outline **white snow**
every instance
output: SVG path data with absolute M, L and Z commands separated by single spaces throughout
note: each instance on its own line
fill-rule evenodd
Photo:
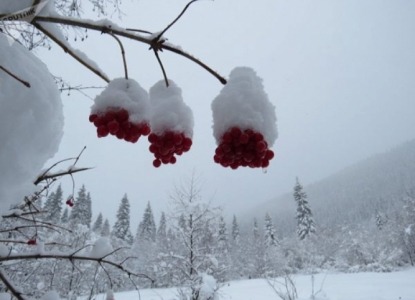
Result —
M 213 126 L 214 136 L 218 144 L 223 134 L 229 129 L 233 127 L 238 127 L 243 130 L 250 128 L 257 132 L 261 132 L 270 147 L 273 145 L 278 135 L 277 133 L 275 107 L 269 100 L 262 83 L 262 79 L 258 77 L 253 69 L 248 67 L 237 67 L 231 71 L 228 82 L 222 89 L 220 93 L 212 103 L 213 119 L 214 123 Z
M 322 283 L 325 277 L 321 292 L 317 295 L 316 299 L 320 300 L 324 299 L 331 300 L 415 300 L 415 267 L 400 271 L 389 273 L 364 273 L 342 274 L 319 274 L 315 275 L 315 293 L 319 290 Z M 226 283 L 218 290 L 219 300 L 273 300 L 280 299 L 270 287 L 264 279 L 254 279 L 250 280 L 233 281 Z M 168 289 L 152 289 L 140 290 L 141 300 L 146 300 L 163 299 L 168 300 L 177 299 L 176 294 L 177 288 L 170 288 Z M 295 282 L 298 292 L 299 300 L 310 300 L 311 290 L 311 275 L 299 275 L 294 277 Z M 137 291 L 115 293 L 116 300 L 124 300 L 137 299 Z
M 42 297 L 41 300 L 60 300 L 59 294 L 55 291 L 50 291 L 46 292 Z
M 106 300 L 114 300 L 114 294 L 112 290 L 108 290 L 106 296 Z
M 152 110 L 152 114 L 150 124 L 152 131 L 158 135 L 162 134 L 163 132 L 167 130 L 175 132 L 183 132 L 186 137 L 192 138 L 194 125 L 193 113 L 189 106 L 183 101 L 181 89 L 171 80 L 169 80 L 169 87 L 166 87 L 165 80 L 159 80 L 149 91 Z
M 58 149 L 63 132 L 63 110 L 59 92 L 52 77 L 43 63 L 36 57 L 18 43 L 9 44 L 6 36 L 0 33 L 0 66 L 4 67 L 20 78 L 30 83 L 32 87 L 28 88 L 0 69 L 0 137 L 1 144 L 0 151 L 0 170 L 2 170 L 2 179 L 0 183 L 0 213 L 5 213 L 11 204 L 21 201 L 25 195 L 32 193 L 34 187 L 31 183 L 45 163 L 49 159 L 55 154 Z
M 11 298 L 11 294 L 4 292 L 0 292 L 0 300 L 10 300 Z
M 14 15 L 25 12 L 32 7 L 34 0 L 0 0 L 0 14 L 7 14 Z M 48 15 L 54 13 L 55 9 L 54 8 L 54 0 L 43 0 L 38 5 L 35 10 L 37 15 Z M 22 19 L 27 19 L 25 18 L 19 18 Z
M 103 92 L 95 98 L 93 106 L 91 108 L 91 114 L 103 115 L 108 109 L 117 110 L 124 109 L 129 112 L 129 121 L 136 124 L 143 123 L 143 122 L 148 123 L 150 118 L 150 105 L 148 95 L 148 93 L 133 79 L 118 78 L 111 81 Z
M 5 244 L 1 243 L 0 244 L 0 257 L 5 257 L 9 255 L 10 253 L 10 251 L 9 246 L 8 248 Z
M 97 240 L 96 240 L 88 256 L 92 258 L 101 258 L 113 251 L 113 248 L 112 248 L 110 239 L 106 237 L 101 237 Z
M 215 293 L 215 291 L 217 287 L 217 283 L 214 277 L 205 273 L 204 273 L 200 275 L 202 278 L 202 283 L 200 287 L 200 294 L 201 300 L 213 300 L 217 299 Z

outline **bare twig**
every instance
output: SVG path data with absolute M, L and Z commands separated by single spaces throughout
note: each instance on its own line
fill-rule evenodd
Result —
M 69 18 L 58 16 L 42 16 L 36 15 L 33 21 L 40 22 L 56 23 L 64 25 L 79 27 L 92 30 L 101 32 L 107 30 L 111 30 L 112 33 L 118 35 L 116 36 L 121 36 L 147 44 L 151 46 L 155 43 L 152 38 L 148 38 L 128 31 L 123 29 L 110 28 L 104 25 L 99 25 L 84 21 L 73 18 Z M 175 47 L 166 44 L 162 44 L 160 47 L 163 49 L 173 52 L 186 58 L 192 61 L 200 66 L 210 73 L 219 80 L 222 84 L 226 84 L 226 79 L 221 76 L 205 64 L 199 60 L 195 58 L 189 54 Z M 7 16 L 0 13 L 0 18 Z
M 121 52 L 123 60 L 125 75 L 125 79 L 129 80 L 128 79 L 128 72 L 126 60 L 125 51 L 123 45 L 120 40 L 117 36 L 110 32 L 104 32 L 106 33 L 113 37 L 118 43 L 121 49 Z
M 11 294 L 19 300 L 26 300 L 26 299 L 11 283 L 7 277 L 6 274 L 5 275 L 1 269 L 0 270 L 0 279 L 11 293 Z
M 10 75 L 10 76 L 24 85 L 29 88 L 31 87 L 30 83 L 19 78 L 19 77 L 15 75 L 10 71 L 4 67 L 2 66 L 0 66 L 0 70 L 3 70 L 6 74 Z
M 162 70 L 163 76 L 165 80 L 166 85 L 168 88 L 169 84 L 168 79 L 163 65 L 160 58 L 158 54 L 158 52 L 154 47 L 153 49 L 154 53 L 160 66 Z
M 76 173 L 88 170 L 93 168 L 89 168 L 87 167 L 85 168 L 81 168 L 73 170 L 64 171 L 48 175 L 45 175 L 38 177 L 34 183 L 36 185 L 40 183 L 40 182 L 48 179 L 52 179 L 58 177 L 66 175 L 70 175 Z

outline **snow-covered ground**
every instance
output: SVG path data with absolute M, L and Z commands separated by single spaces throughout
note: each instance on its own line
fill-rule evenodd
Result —
M 324 278 L 323 291 L 317 295 L 316 299 L 337 300 L 415 300 L 415 268 L 411 268 L 405 270 L 389 273 L 320 274 L 316 275 L 315 282 L 315 290 L 318 291 Z M 220 289 L 220 300 L 230 299 L 239 300 L 275 300 L 280 299 L 273 291 L 265 280 L 259 279 L 250 280 L 232 281 Z M 140 291 L 141 300 L 177 300 L 176 289 L 149 289 Z M 310 299 L 311 291 L 311 276 L 303 275 L 294 276 L 299 298 L 301 300 Z M 115 300 L 124 300 L 139 299 L 137 292 L 115 293 Z

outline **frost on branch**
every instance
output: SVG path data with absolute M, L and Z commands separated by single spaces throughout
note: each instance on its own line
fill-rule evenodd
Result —
M 181 90 L 173 81 L 169 80 L 169 87 L 166 86 L 163 80 L 156 83 L 150 90 L 150 95 L 152 110 L 152 114 L 150 123 L 152 131 L 149 137 L 151 145 L 149 149 L 155 156 L 153 163 L 154 167 L 159 167 L 162 163 L 166 164 L 171 163 L 173 164 L 177 161 L 175 155 L 181 155 L 185 152 L 189 151 L 192 144 L 193 129 L 194 125 L 193 113 L 183 100 Z
M 112 248 L 110 239 L 106 237 L 100 237 L 94 244 L 89 254 L 89 257 L 94 258 L 101 258 L 107 255 L 113 251 L 113 248 Z
M 24 195 L 31 193 L 33 187 L 31 183 L 48 159 L 52 157 L 57 152 L 63 132 L 63 110 L 59 92 L 48 70 L 42 62 L 17 42 L 10 45 L 5 35 L 0 33 L 0 65 L 8 70 L 21 79 L 30 83 L 30 89 L 0 69 L 0 140 L 2 144 L 0 151 L 0 170 L 2 170 L 2 179 L 0 183 L 0 211 L 5 212 L 11 204 L 22 200 Z
M 223 167 L 230 167 L 234 170 L 240 166 L 259 167 L 267 167 L 274 154 L 269 148 L 273 145 L 277 137 L 275 108 L 269 100 L 262 83 L 262 79 L 258 77 L 253 69 L 246 67 L 237 67 L 230 74 L 228 83 L 214 100 L 212 104 L 213 118 L 214 122 L 213 126 L 214 136 L 218 145 L 214 159 L 216 163 L 220 163 Z
M 97 133 L 98 137 L 104 137 L 109 134 L 133 143 L 137 142 L 141 135 L 147 136 L 150 132 L 149 122 L 150 116 L 150 107 L 148 93 L 133 79 L 118 78 L 111 81 L 103 92 L 95 98 L 95 102 L 91 109 L 91 114 L 89 119 L 97 128 Z

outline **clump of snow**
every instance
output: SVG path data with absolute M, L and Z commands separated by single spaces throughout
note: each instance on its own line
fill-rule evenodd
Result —
M 199 292 L 200 291 L 199 295 L 201 300 L 214 300 L 218 299 L 216 291 L 217 289 L 217 283 L 214 277 L 205 273 L 201 273 L 202 282 L 200 288 Z
M 10 250 L 9 247 L 8 247 L 5 245 L 1 243 L 0 246 L 0 257 L 5 257 L 9 255 L 10 254 Z
M 4 292 L 0 292 L 0 300 L 11 300 L 11 295 L 8 293 Z
M 21 201 L 25 195 L 33 192 L 34 185 L 31 183 L 45 163 L 49 159 L 57 152 L 63 133 L 63 109 L 58 89 L 51 75 L 43 63 L 30 52 L 18 43 L 10 45 L 5 35 L 0 33 L 0 65 L 7 69 L 20 78 L 30 83 L 32 87 L 28 88 L 0 69 L 0 137 L 1 144 L 0 151 L 0 169 L 2 173 L 2 179 L 0 183 L 0 213 L 4 213 L 14 203 Z
M 246 67 L 238 67 L 231 71 L 228 82 L 223 88 L 218 96 L 212 101 L 213 120 L 214 122 L 213 126 L 214 136 L 219 145 L 221 138 L 226 131 L 233 127 L 238 127 L 242 130 L 249 129 L 262 133 L 269 146 L 273 145 L 278 135 L 277 133 L 275 107 L 270 101 L 264 89 L 261 79 L 252 68 Z
M 107 255 L 113 251 L 113 249 L 109 238 L 105 237 L 100 237 L 94 244 L 89 254 L 89 257 L 94 258 L 101 258 Z
M 129 112 L 129 121 L 136 124 L 143 123 L 148 123 L 150 118 L 150 105 L 148 95 L 148 93 L 133 79 L 118 78 L 111 81 L 103 92 L 95 98 L 93 106 L 91 108 L 91 114 L 102 115 L 109 110 L 119 110 L 124 109 Z
M 0 14 L 6 14 L 13 15 L 17 17 L 21 14 L 23 15 L 26 11 L 30 11 L 31 8 L 33 8 L 33 0 L 0 0 Z M 35 9 L 35 13 L 29 12 L 29 17 L 35 14 L 38 15 L 47 15 L 52 13 L 55 11 L 54 6 L 54 0 L 44 0 L 39 3 Z M 24 19 L 23 17 L 18 19 Z
M 41 300 L 60 300 L 60 298 L 59 294 L 55 291 L 50 291 L 46 292 L 42 297 Z
M 194 122 L 193 113 L 189 106 L 183 101 L 181 89 L 173 81 L 169 80 L 169 87 L 167 87 L 164 80 L 159 80 L 149 91 L 152 110 L 152 114 L 150 124 L 152 130 L 155 134 L 159 135 L 167 130 L 175 132 L 183 132 L 187 137 L 191 138 L 193 135 Z

